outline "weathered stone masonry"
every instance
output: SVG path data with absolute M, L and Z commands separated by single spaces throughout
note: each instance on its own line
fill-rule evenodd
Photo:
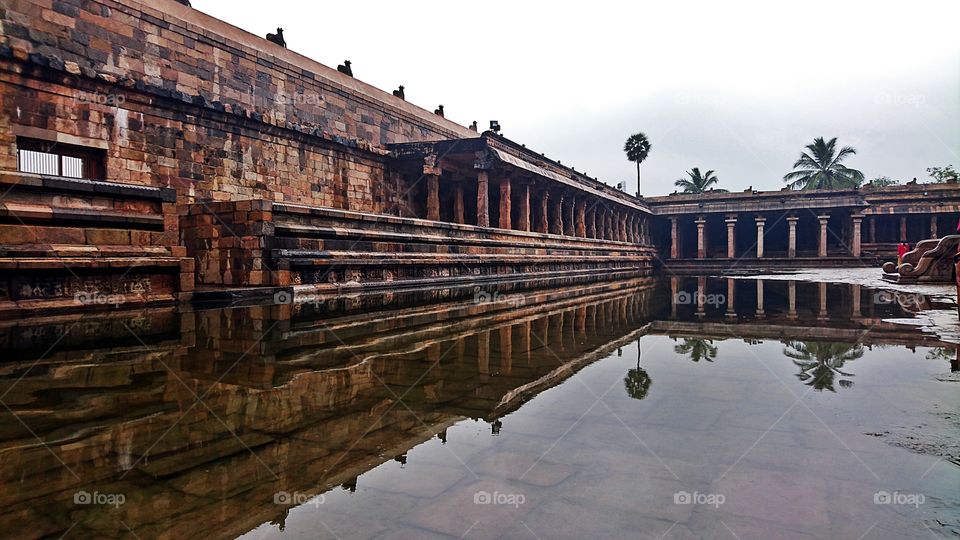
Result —
M 428 283 L 496 278 L 503 274 L 545 276 L 611 270 L 631 274 L 650 272 L 648 209 L 633 198 L 489 133 L 481 135 L 403 100 L 171 0 L 140 3 L 134 0 L 12 0 L 0 8 L 0 167 L 10 191 L 0 200 L 3 212 L 0 265 L 6 276 L 0 295 L 0 312 L 15 313 L 40 307 L 82 307 L 76 297 L 119 291 L 125 304 L 185 296 L 197 283 L 202 287 L 310 284 Z M 60 155 L 61 164 L 79 155 L 94 176 L 65 180 L 66 164 L 54 173 L 23 170 L 17 154 L 29 149 Z M 425 142 L 462 141 L 487 148 L 486 165 L 472 167 L 477 157 L 436 156 L 405 145 Z M 112 199 L 90 194 L 106 185 L 118 188 Z M 23 274 L 27 267 L 49 274 L 42 283 Z M 104 227 L 112 233 L 78 234 L 89 227 Z M 153 189 L 157 195 L 132 194 L 137 186 Z M 134 219 L 136 214 L 163 216 L 157 219 Z

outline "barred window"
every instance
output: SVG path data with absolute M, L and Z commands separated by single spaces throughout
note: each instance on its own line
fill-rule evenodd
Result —
M 18 169 L 23 172 L 74 178 L 95 179 L 103 179 L 105 152 L 99 149 L 22 137 L 18 137 L 17 141 L 18 155 Z

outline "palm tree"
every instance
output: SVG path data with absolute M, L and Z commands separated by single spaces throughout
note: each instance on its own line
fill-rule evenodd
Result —
M 640 168 L 641 164 L 648 156 L 651 148 L 651 144 L 644 133 L 639 132 L 630 136 L 626 141 L 624 148 L 626 154 L 629 161 L 636 163 L 638 180 L 637 196 L 639 197 L 641 192 L 640 186 L 641 176 L 641 172 Z
M 717 356 L 718 352 L 718 348 L 714 346 L 712 340 L 697 338 L 683 338 L 683 343 L 674 346 L 674 353 L 688 355 L 693 362 L 699 362 L 702 358 L 711 363 Z
M 783 177 L 791 189 L 831 189 L 856 188 L 865 180 L 862 172 L 847 167 L 841 163 L 846 158 L 857 153 L 854 148 L 846 146 L 836 151 L 836 137 L 827 142 L 821 137 L 817 137 L 812 144 L 806 146 L 808 152 L 803 152 L 800 157 L 793 165 L 794 170 Z
M 712 169 L 701 175 L 699 168 L 695 167 L 685 173 L 691 178 L 689 179 L 679 179 L 675 181 L 675 186 L 680 187 L 684 193 L 704 193 L 711 189 L 716 192 L 725 192 L 728 190 L 710 187 L 720 182 Z
M 826 389 L 835 392 L 834 385 L 834 378 L 838 375 L 842 377 L 853 377 L 853 374 L 841 371 L 845 363 L 861 358 L 864 354 L 863 347 L 858 344 L 802 341 L 792 341 L 784 343 L 788 346 L 783 350 L 783 354 L 792 359 L 801 370 L 796 376 L 807 385 L 818 391 Z M 853 382 L 847 379 L 837 381 L 840 387 L 847 388 L 852 386 Z

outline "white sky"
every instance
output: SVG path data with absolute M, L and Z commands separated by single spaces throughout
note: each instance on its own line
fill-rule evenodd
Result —
M 715 169 L 725 189 L 778 189 L 805 144 L 817 136 L 838 137 L 840 144 L 856 146 L 858 154 L 848 162 L 871 178 L 884 175 L 903 180 L 926 178 L 925 167 L 952 164 L 960 169 L 960 3 L 956 1 L 842 2 L 628 1 L 534 2 L 490 0 L 479 2 L 369 0 L 345 2 L 192 0 L 195 8 L 261 36 L 283 26 L 288 47 L 332 67 L 349 58 L 356 77 L 388 91 L 403 83 L 407 100 L 430 110 L 443 103 L 447 117 L 464 125 L 475 119 L 483 130 L 492 118 L 500 121 L 505 136 L 611 184 L 627 179 L 630 192 L 635 189 L 636 171 L 621 150 L 630 133 L 643 130 L 652 142 L 652 153 L 643 166 L 643 192 L 647 195 L 667 194 L 688 168 Z

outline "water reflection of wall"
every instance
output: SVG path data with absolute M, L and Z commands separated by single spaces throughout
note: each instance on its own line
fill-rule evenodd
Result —
M 72 329 L 59 319 L 25 323 L 4 330 L 9 349 L 17 351 L 18 361 L 4 365 L 0 389 L 8 409 L 0 411 L 0 526 L 17 537 L 58 536 L 70 528 L 79 536 L 120 535 L 129 525 L 140 537 L 181 538 L 203 531 L 229 538 L 267 521 L 282 519 L 286 508 L 272 503 L 277 491 L 321 492 L 355 480 L 358 475 L 434 436 L 466 416 L 493 421 L 545 387 L 555 384 L 632 336 L 649 321 L 652 283 L 632 281 L 525 293 L 522 297 L 494 297 L 382 310 L 367 314 L 288 306 L 223 309 L 189 313 L 151 312 L 149 325 L 133 323 L 129 314 L 99 325 L 100 337 L 80 320 Z M 73 504 L 79 490 L 124 494 L 126 502 L 118 508 Z

